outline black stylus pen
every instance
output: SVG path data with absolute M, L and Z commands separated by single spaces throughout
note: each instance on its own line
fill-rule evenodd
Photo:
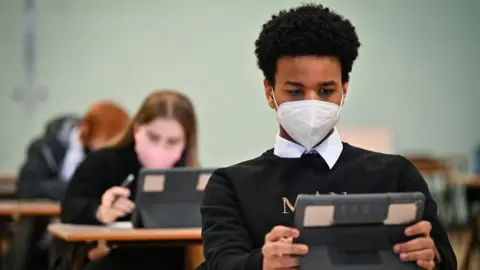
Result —
M 122 181 L 121 187 L 126 188 L 128 188 L 134 180 L 135 178 L 133 174 L 129 174 L 123 182 Z M 116 197 L 112 202 L 112 205 L 117 201 L 120 197 Z
M 126 179 L 122 182 L 121 187 L 126 188 L 130 186 L 130 185 L 134 180 L 135 179 L 133 174 L 129 174 Z

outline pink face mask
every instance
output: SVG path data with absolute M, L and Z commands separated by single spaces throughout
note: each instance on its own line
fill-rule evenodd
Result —
M 145 168 L 160 169 L 172 168 L 180 159 L 182 154 L 182 149 L 178 147 L 174 148 L 166 148 L 159 146 L 151 146 L 149 142 L 144 140 L 136 140 L 135 151 L 140 161 Z

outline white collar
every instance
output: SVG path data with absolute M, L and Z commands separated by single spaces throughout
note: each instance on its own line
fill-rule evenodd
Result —
M 343 149 L 343 145 L 338 132 L 335 128 L 333 133 L 320 144 L 316 146 L 313 150 L 317 151 L 322 157 L 330 168 L 331 169 L 335 164 L 338 160 L 341 153 Z M 285 139 L 281 137 L 277 133 L 276 140 L 274 150 L 274 154 L 279 157 L 286 158 L 299 158 L 306 152 L 306 148 L 294 142 Z
M 78 127 L 74 127 L 71 132 L 69 137 L 69 141 L 68 148 L 77 150 L 81 150 L 83 153 L 84 147 L 82 144 L 80 137 L 80 131 Z

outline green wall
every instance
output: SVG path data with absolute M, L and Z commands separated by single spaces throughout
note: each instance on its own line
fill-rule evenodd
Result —
M 173 1 L 149 0 L 126 1 L 112 0 L 38 0 L 38 83 L 49 88 L 50 98 L 38 107 L 33 115 L 28 114 L 22 105 L 11 100 L 11 91 L 22 84 L 22 0 L 0 0 L 0 143 L 0 171 L 15 172 L 24 157 L 25 148 L 30 139 L 41 132 L 45 121 L 58 113 L 71 111 L 81 113 L 94 101 L 104 98 L 117 99 L 133 113 L 145 96 L 153 89 L 165 87 L 178 89 L 188 94 L 195 102 L 200 122 L 200 152 L 202 164 L 208 166 L 226 165 L 255 156 L 273 146 L 276 129 L 275 113 L 268 108 L 264 97 L 261 72 L 256 67 L 253 44 L 263 23 L 274 12 L 301 2 L 291 0 L 195 1 L 177 0 Z M 480 41 L 479 22 L 480 1 L 407 1 L 379 0 L 349 1 L 320 1 L 332 7 L 352 20 L 356 26 L 363 46 L 353 71 L 350 92 L 342 113 L 341 125 L 385 125 L 395 133 L 395 147 L 398 152 L 422 150 L 440 154 L 457 152 L 471 154 L 480 139 L 480 91 L 477 86 L 477 78 L 480 74 L 478 47 Z

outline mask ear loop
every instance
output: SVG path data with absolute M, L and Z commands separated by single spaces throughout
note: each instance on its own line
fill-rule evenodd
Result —
M 344 103 L 344 96 L 345 98 L 343 90 L 341 91 L 342 97 L 341 102 L 338 110 L 337 111 L 337 115 L 339 115 L 342 107 L 343 107 Z
M 278 104 L 275 97 L 274 89 L 272 86 L 271 90 L 272 88 L 272 95 L 275 105 L 278 111 L 278 108 L 279 110 Z

